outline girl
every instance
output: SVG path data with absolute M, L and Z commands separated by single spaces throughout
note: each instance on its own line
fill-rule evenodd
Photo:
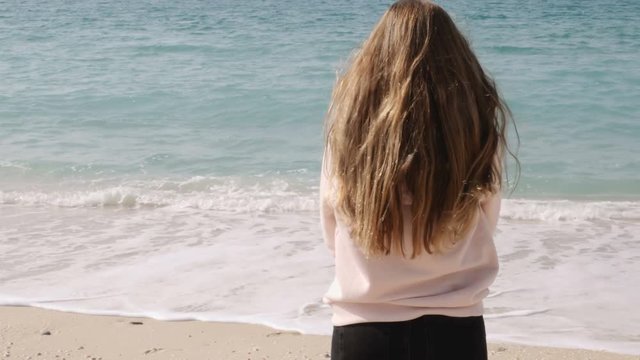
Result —
M 498 272 L 498 260 L 492 239 L 500 207 L 502 153 L 506 146 L 505 131 L 510 112 L 499 97 L 493 82 L 484 72 L 468 43 L 445 11 L 436 4 L 417 0 L 402 0 L 392 5 L 353 58 L 350 67 L 337 81 L 329 108 L 321 185 L 321 219 L 325 241 L 335 256 L 335 278 L 324 299 L 333 308 L 332 359 L 407 359 L 464 360 L 487 359 L 482 301 Z

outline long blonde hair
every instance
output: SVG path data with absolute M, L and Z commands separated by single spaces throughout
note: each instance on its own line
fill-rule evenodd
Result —
M 448 242 L 454 242 L 468 231 L 483 197 L 501 190 L 501 151 L 506 148 L 506 123 L 510 117 L 508 108 L 500 98 L 493 80 L 486 75 L 466 40 L 447 13 L 439 6 L 429 2 L 403 0 L 393 4 L 382 17 L 335 85 L 327 117 L 326 132 L 326 147 L 330 149 L 329 168 L 337 186 L 336 199 L 337 209 L 349 220 L 353 239 L 366 255 L 386 255 L 396 248 L 405 255 L 403 244 L 403 205 L 403 196 L 411 195 L 412 258 L 424 250 L 430 253 L 440 250 Z

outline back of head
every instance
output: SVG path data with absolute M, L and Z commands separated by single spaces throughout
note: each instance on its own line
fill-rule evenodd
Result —
M 500 189 L 500 152 L 506 145 L 505 132 L 508 110 L 499 97 L 493 82 L 484 72 L 467 41 L 444 10 L 433 3 L 414 0 L 398 1 L 384 14 L 335 86 L 328 115 L 327 132 L 327 145 L 331 152 L 330 172 L 337 182 L 337 208 L 350 223 L 354 240 L 367 255 L 383 255 L 397 249 L 404 253 L 402 245 L 403 231 L 403 196 L 411 195 L 413 257 L 423 250 L 433 252 L 467 233 L 483 197 Z

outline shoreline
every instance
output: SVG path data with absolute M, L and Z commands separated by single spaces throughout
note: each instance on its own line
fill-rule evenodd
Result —
M 88 359 L 102 360 L 113 359 L 241 359 L 245 360 L 274 359 L 330 359 L 330 336 L 304 335 L 294 332 L 282 331 L 259 325 L 235 323 L 191 321 L 163 321 L 145 318 L 82 314 L 20 306 L 0 306 L 0 356 L 9 359 L 57 359 L 61 360 Z M 523 360 L 546 359 L 639 360 L 640 356 L 587 350 L 529 346 L 506 343 L 490 343 L 489 348 L 489 359 L 494 360 L 518 359 Z

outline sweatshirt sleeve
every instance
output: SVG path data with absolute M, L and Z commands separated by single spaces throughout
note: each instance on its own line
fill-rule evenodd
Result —
M 492 233 L 495 233 L 500 212 L 501 208 L 502 194 L 502 189 L 496 185 L 495 192 L 491 194 L 485 199 L 481 202 L 481 207 L 484 212 Z M 497 153 L 494 161 L 498 168 L 501 175 L 502 171 L 503 150 L 500 149 Z
M 500 211 L 501 207 L 501 202 L 502 198 L 500 188 L 494 193 L 488 197 L 481 203 L 481 207 L 484 212 L 492 233 L 495 233 L 495 229 L 496 229 Z
M 335 236 L 336 222 L 334 210 L 331 200 L 332 187 L 329 175 L 330 168 L 328 162 L 330 158 L 326 150 L 322 162 L 320 184 L 320 219 L 323 238 L 326 245 L 333 254 L 335 250 Z

